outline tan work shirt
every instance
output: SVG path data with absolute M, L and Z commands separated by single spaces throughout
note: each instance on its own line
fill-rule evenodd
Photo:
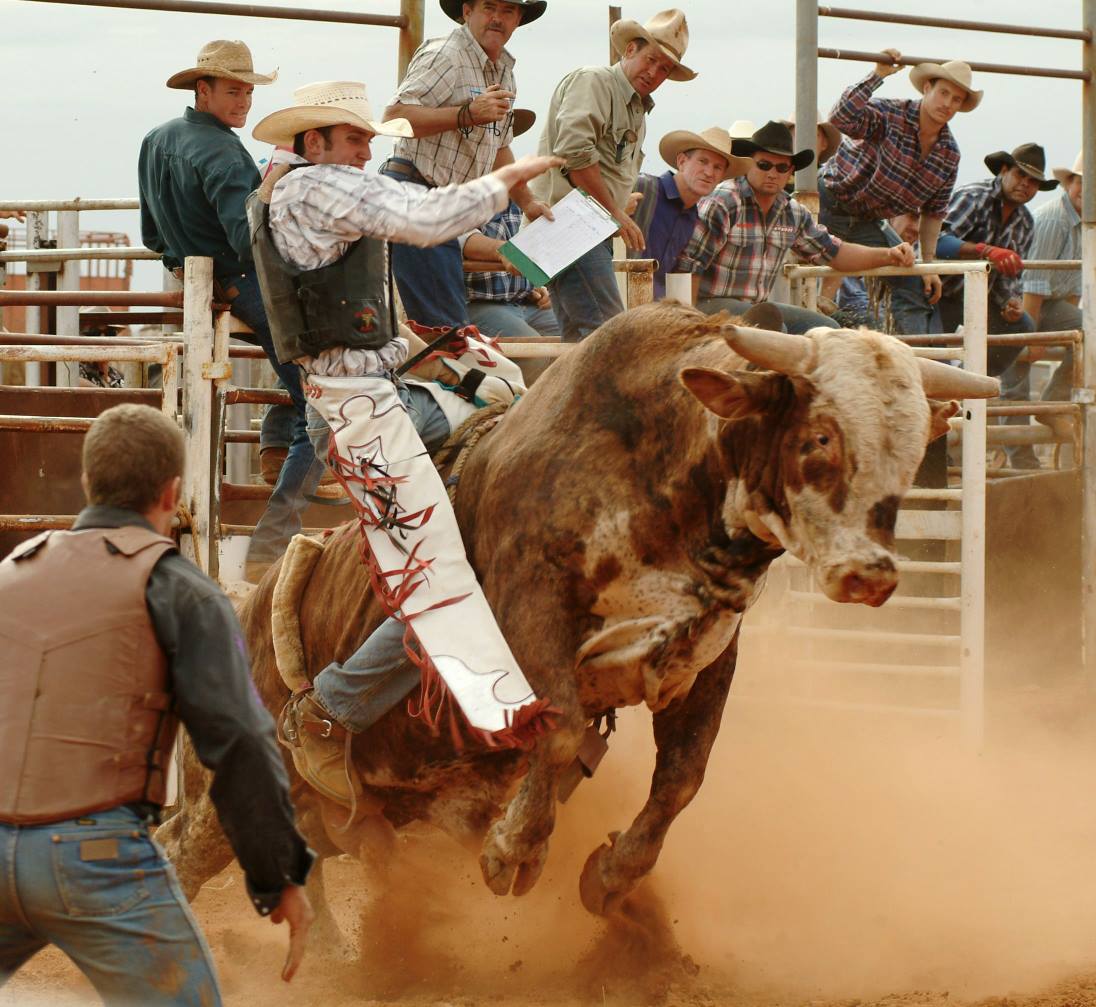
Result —
M 553 94 L 539 148 L 539 154 L 553 154 L 565 158 L 564 169 L 552 169 L 529 185 L 537 197 L 552 204 L 563 198 L 573 187 L 566 177 L 566 171 L 597 164 L 608 192 L 619 209 L 624 209 L 639 173 L 643 158 L 642 145 L 646 130 L 646 115 L 654 106 L 653 100 L 639 96 L 618 63 L 611 67 L 585 67 L 574 70 L 561 81 Z

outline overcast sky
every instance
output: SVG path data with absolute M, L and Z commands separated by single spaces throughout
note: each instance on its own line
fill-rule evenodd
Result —
M 263 115 L 291 103 L 292 90 L 303 83 L 335 79 L 363 79 L 378 115 L 393 95 L 396 82 L 398 33 L 393 29 L 252 18 L 83 7 L 24 0 L 0 0 L 0 79 L 2 83 L 4 156 L 0 168 L 0 198 L 135 197 L 137 153 L 142 137 L 152 127 L 183 112 L 188 92 L 168 90 L 163 83 L 173 72 L 192 66 L 201 45 L 214 38 L 241 38 L 251 47 L 258 72 L 280 69 L 275 84 L 256 88 L 253 111 L 241 139 L 259 161 L 269 150 L 250 138 L 250 129 Z M 658 137 L 671 130 L 726 126 L 740 117 L 761 123 L 794 111 L 794 0 L 697 0 L 685 7 L 692 36 L 685 62 L 700 73 L 688 83 L 666 82 L 656 93 L 645 146 L 647 171 L 665 170 L 657 154 Z M 1048 166 L 1070 166 L 1080 146 L 1081 82 L 976 73 L 986 98 L 974 113 L 958 115 L 951 125 L 963 152 L 959 182 L 985 177 L 984 154 L 1034 140 L 1047 148 Z M 873 51 L 889 45 L 919 56 L 1071 68 L 1081 66 L 1080 42 L 821 19 L 820 46 Z M 542 19 L 515 32 L 508 47 L 517 60 L 519 104 L 543 115 L 556 82 L 572 68 L 608 60 L 607 5 L 597 0 L 551 0 Z M 1081 0 L 962 0 L 868 0 L 867 6 L 879 10 L 1073 28 L 1080 26 Z M 869 65 L 823 59 L 819 65 L 819 102 L 824 114 L 843 88 L 869 71 Z M 398 14 L 396 0 L 291 0 L 295 6 Z M 123 229 L 139 244 L 137 214 L 82 213 L 81 229 Z M 427 0 L 426 37 L 442 35 L 453 27 L 435 0 Z M 661 8 L 659 1 L 624 4 L 624 16 L 644 22 Z M 912 96 L 905 70 L 886 81 L 881 96 Z M 136 288 L 159 288 L 158 266 L 138 264 Z M 534 152 L 541 123 L 515 142 L 515 154 Z M 374 144 L 374 167 L 388 152 L 387 140 Z

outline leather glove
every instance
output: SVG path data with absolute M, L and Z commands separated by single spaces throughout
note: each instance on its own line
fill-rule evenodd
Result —
M 1023 261 L 1020 255 L 1012 250 L 982 243 L 977 243 L 976 249 L 980 257 L 988 261 L 1002 274 L 1009 277 L 1016 277 L 1023 270 Z

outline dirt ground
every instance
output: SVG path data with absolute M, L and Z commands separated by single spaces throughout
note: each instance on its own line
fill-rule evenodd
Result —
M 325 867 L 334 907 L 349 946 L 318 939 L 292 987 L 278 980 L 286 933 L 252 913 L 236 870 L 227 871 L 204 889 L 194 906 L 217 959 L 228 1004 L 435 1007 L 664 1004 L 668 1007 L 825 1007 L 987 1004 L 1021 1007 L 1096 1007 L 1096 743 L 1091 700 L 1027 690 L 992 718 L 993 731 L 982 756 L 963 753 L 949 728 L 731 701 L 703 789 L 672 829 L 652 879 L 624 915 L 609 923 L 589 917 L 578 902 L 577 879 L 585 858 L 612 830 L 625 828 L 646 797 L 653 755 L 647 714 L 627 715 L 598 775 L 561 809 L 548 867 L 536 890 L 521 899 L 493 897 L 483 886 L 474 858 L 439 836 L 406 835 L 388 893 L 367 892 L 357 864 L 336 860 Z M 62 956 L 52 950 L 39 954 L 0 994 L 0 1004 L 94 1004 L 88 986 Z

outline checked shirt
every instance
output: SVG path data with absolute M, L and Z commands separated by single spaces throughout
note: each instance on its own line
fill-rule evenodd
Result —
M 678 262 L 677 270 L 701 274 L 699 297 L 729 297 L 757 303 L 767 298 L 788 252 L 813 265 L 828 262 L 839 252 L 842 242 L 817 222 L 806 208 L 782 191 L 777 195 L 767 217 L 763 216 L 746 178 L 739 178 L 722 182 L 698 204 L 700 218 L 688 245 Z
M 960 153 L 949 127 L 944 126 L 926 158 L 921 157 L 919 130 L 920 100 L 872 99 L 871 95 L 884 81 L 874 72 L 842 93 L 828 119 L 846 135 L 834 156 L 819 171 L 819 180 L 826 186 L 840 211 L 863 219 L 880 220 L 902 213 L 922 213 L 931 217 L 944 218 L 957 175 Z
M 473 272 L 464 274 L 467 299 L 473 301 L 523 302 L 529 300 L 534 287 L 525 277 L 516 277 L 506 272 L 495 271 L 491 272 Z M 486 238 L 507 241 L 516 234 L 520 226 L 522 213 L 517 204 L 511 201 L 507 207 L 478 229 Z

